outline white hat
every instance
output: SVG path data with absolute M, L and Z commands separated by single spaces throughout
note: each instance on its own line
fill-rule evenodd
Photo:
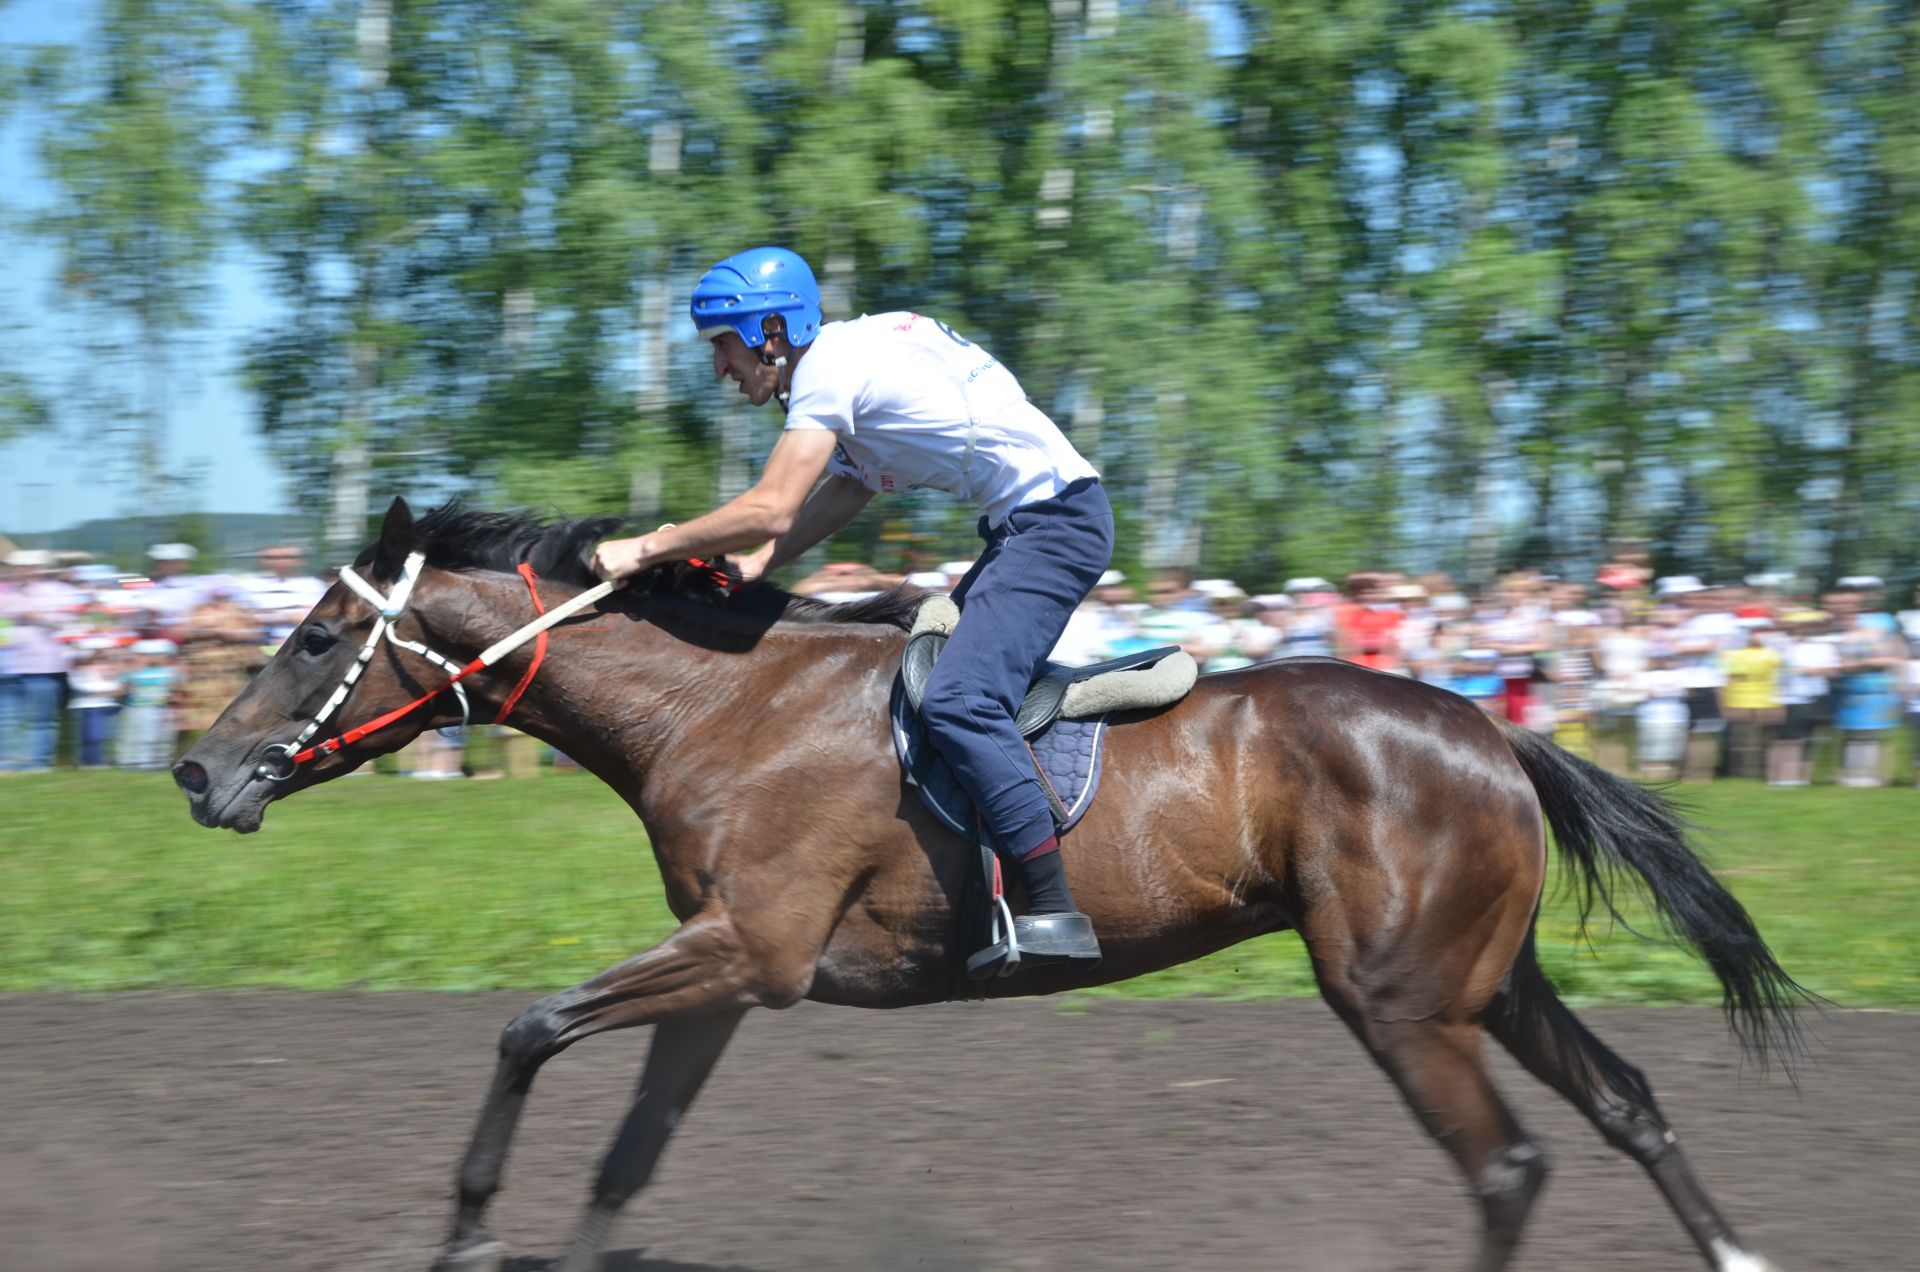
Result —
M 55 556 L 50 550 L 36 549 L 18 549 L 8 554 L 4 563 L 11 567 L 31 569 L 50 569 L 55 563 Z
M 936 571 L 909 573 L 904 580 L 906 584 L 922 589 L 944 591 L 950 586 L 950 580 L 945 573 Z
M 1126 580 L 1126 576 L 1122 571 L 1115 569 L 1108 569 L 1102 574 L 1097 582 L 1096 586 L 1107 587 L 1123 584 Z
M 178 652 L 178 648 L 173 641 L 160 638 L 147 638 L 135 642 L 131 647 L 132 652 L 139 655 L 171 655 Z
M 1839 578 L 1836 582 L 1836 588 L 1844 590 L 1871 590 L 1883 588 L 1884 584 L 1880 577 L 1871 575 L 1858 575 Z
M 174 542 L 157 544 L 149 548 L 147 554 L 149 558 L 158 561 L 191 561 L 197 559 L 198 551 L 191 544 Z
M 1244 599 L 1247 594 L 1230 579 L 1218 578 L 1197 580 L 1193 585 L 1193 589 L 1212 600 L 1229 600 Z
M 1331 583 L 1322 578 L 1309 576 L 1288 579 L 1283 585 L 1283 591 L 1288 593 L 1307 592 L 1322 592 L 1336 590 Z
M 939 567 L 940 572 L 954 579 L 962 577 L 971 569 L 975 562 L 969 560 L 946 562 Z
M 1706 590 L 1706 586 L 1695 576 L 1687 575 L 1666 576 L 1657 580 L 1655 590 L 1658 595 L 1667 596 L 1687 594 Z

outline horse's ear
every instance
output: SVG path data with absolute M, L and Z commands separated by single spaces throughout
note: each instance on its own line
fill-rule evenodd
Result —
M 406 557 L 414 548 L 414 520 L 409 506 L 403 497 L 396 496 L 385 514 L 375 551 L 374 568 L 380 574 L 388 576 L 395 575 L 403 568 Z

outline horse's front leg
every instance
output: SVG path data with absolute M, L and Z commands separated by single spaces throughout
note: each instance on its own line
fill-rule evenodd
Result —
M 661 1022 L 637 1103 L 603 1173 L 601 1192 L 616 1194 L 634 1162 L 645 1161 L 633 1188 L 643 1181 L 666 1136 L 718 1057 L 741 1014 L 751 1005 L 788 1005 L 804 994 L 811 968 L 783 967 L 748 952 L 724 911 L 701 912 L 657 946 L 574 987 L 540 999 L 508 1025 L 501 1035 L 496 1073 L 457 1176 L 458 1204 L 449 1244 L 434 1266 L 437 1272 L 478 1272 L 499 1267 L 503 1252 L 480 1225 L 484 1209 L 499 1188 L 510 1141 L 537 1070 L 548 1059 L 592 1033 Z M 663 1125 L 656 1142 L 648 1137 L 655 1121 Z
M 634 1103 L 604 1161 L 586 1209 L 555 1272 L 595 1272 L 618 1210 L 648 1181 L 664 1147 L 719 1058 L 745 1011 L 734 1009 L 711 1015 L 674 1017 L 658 1023 Z

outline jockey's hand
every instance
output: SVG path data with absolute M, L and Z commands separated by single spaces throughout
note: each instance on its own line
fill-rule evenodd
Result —
M 645 536 L 635 538 L 608 540 L 599 544 L 594 551 L 591 566 L 595 574 L 604 580 L 627 578 L 643 567 Z
M 774 542 L 770 540 L 759 549 L 751 553 L 736 558 L 735 564 L 741 572 L 742 583 L 751 583 L 763 576 L 767 571 L 775 546 Z

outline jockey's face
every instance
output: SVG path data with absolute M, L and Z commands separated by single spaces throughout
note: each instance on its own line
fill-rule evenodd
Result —
M 715 379 L 731 379 L 754 406 L 765 405 L 780 388 L 781 368 L 761 361 L 761 353 L 777 358 L 790 352 L 783 331 L 770 333 L 760 350 L 750 349 L 735 331 L 726 331 L 712 340 Z

